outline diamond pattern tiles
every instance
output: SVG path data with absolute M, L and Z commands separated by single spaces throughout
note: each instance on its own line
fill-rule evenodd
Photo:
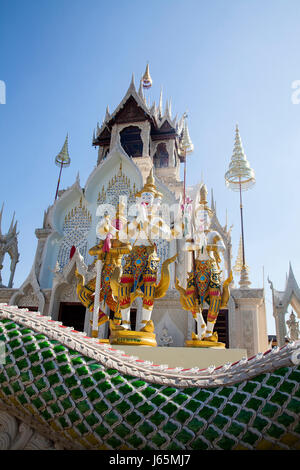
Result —
M 0 340 L 6 343 L 6 361 L 0 368 L 0 400 L 12 414 L 17 411 L 19 416 L 30 417 L 46 435 L 53 433 L 64 442 L 65 448 L 92 449 L 126 449 L 195 450 L 216 449 L 223 450 L 246 449 L 300 449 L 300 426 L 299 422 L 300 404 L 300 366 L 279 368 L 272 373 L 262 374 L 238 384 L 213 388 L 190 387 L 186 388 L 154 384 L 132 376 L 121 374 L 117 369 L 110 369 L 46 336 L 16 323 L 9 319 L 1 319 L 0 324 Z

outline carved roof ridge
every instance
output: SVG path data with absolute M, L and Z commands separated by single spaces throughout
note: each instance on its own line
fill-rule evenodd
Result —
M 146 104 L 144 100 L 137 91 L 135 86 L 134 79 L 134 75 L 132 75 L 132 78 L 128 89 L 125 95 L 119 104 L 115 109 L 110 116 L 110 120 L 104 124 L 109 124 L 107 123 L 114 119 L 117 114 L 124 106 L 128 100 L 131 96 L 134 98 L 137 103 L 149 117 L 153 118 L 151 111 Z

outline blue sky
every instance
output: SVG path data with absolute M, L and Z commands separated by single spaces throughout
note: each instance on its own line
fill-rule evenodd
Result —
M 202 174 L 209 191 L 213 188 L 220 222 L 224 223 L 227 208 L 229 224 L 233 224 L 232 234 L 234 261 L 237 253 L 240 230 L 238 195 L 225 187 L 224 178 L 233 150 L 235 126 L 238 122 L 246 155 L 256 174 L 257 184 L 244 197 L 246 258 L 253 287 L 262 287 L 264 269 L 269 333 L 276 333 L 271 311 L 271 298 L 267 275 L 278 289 L 283 289 L 290 260 L 296 277 L 300 284 L 300 268 L 298 236 L 300 228 L 299 205 L 300 143 L 300 104 L 292 104 L 292 83 L 300 78 L 300 2 L 296 0 L 215 0 L 210 2 L 198 0 L 153 0 L 147 3 L 134 0 L 108 2 L 99 0 L 0 0 L 0 79 L 6 83 L 6 105 L 0 105 L 0 139 L 1 173 L 0 203 L 5 200 L 2 231 L 7 231 L 14 210 L 18 221 L 20 258 L 15 275 L 16 288 L 22 283 L 31 268 L 37 243 L 33 230 L 42 226 L 44 210 L 53 203 L 59 170 L 53 163 L 68 131 L 71 166 L 62 173 L 62 188 L 74 183 L 78 170 L 82 186 L 96 163 L 97 153 L 90 144 L 97 121 L 102 122 L 107 104 L 112 112 L 126 93 L 133 72 L 137 85 L 148 60 L 153 81 L 150 97 L 158 102 L 161 86 L 165 99 L 172 99 L 173 115 L 188 110 L 190 133 L 195 149 L 188 162 L 187 175 L 188 185 L 199 182 Z M 8 259 L 5 260 L 4 283 L 8 280 Z

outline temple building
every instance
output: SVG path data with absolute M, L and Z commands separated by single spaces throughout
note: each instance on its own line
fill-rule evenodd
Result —
M 155 183 L 162 196 L 162 202 L 171 206 L 182 202 L 184 187 L 180 174 L 184 159 L 180 151 L 180 145 L 187 127 L 184 115 L 180 118 L 173 117 L 170 102 L 164 107 L 161 93 L 158 105 L 147 103 L 141 84 L 137 89 L 132 77 L 128 90 L 118 106 L 111 114 L 108 107 L 102 125 L 97 124 L 91 144 L 97 148 L 97 164 L 87 179 L 85 186 L 80 185 L 79 175 L 71 187 L 58 191 L 56 200 L 44 213 L 43 226 L 35 230 L 37 245 L 35 257 L 29 274 L 19 288 L 12 288 L 12 278 L 7 287 L 0 287 L 0 301 L 39 312 L 87 334 L 91 334 L 90 313 L 77 299 L 75 269 L 79 266 L 89 280 L 95 275 L 93 259 L 88 250 L 97 243 L 96 228 L 99 218 L 95 215 L 99 204 L 109 204 L 117 207 L 120 196 L 126 196 L 128 204 L 134 202 L 136 192 L 141 190 L 152 167 L 154 168 Z M 227 308 L 220 311 L 216 327 L 220 339 L 229 348 L 245 348 L 249 356 L 265 351 L 268 347 L 265 301 L 264 290 L 241 284 L 237 286 L 232 284 Z M 195 321 L 180 305 L 178 292 L 175 288 L 176 277 L 184 287 L 191 264 L 190 254 L 182 250 L 182 239 L 157 240 L 157 250 L 161 263 L 177 253 L 177 260 L 170 265 L 171 281 L 166 296 L 156 301 L 152 317 L 159 346 L 165 346 L 165 337 L 172 346 L 182 346 L 195 328 Z M 213 195 L 210 204 L 213 214 L 211 227 L 221 235 L 225 246 L 222 262 L 224 279 L 228 277 L 232 268 L 231 228 L 221 225 L 216 214 Z M 131 321 L 134 326 L 141 321 L 141 299 L 137 298 L 131 310 Z M 292 296 L 290 292 L 279 297 L 275 291 L 278 323 L 281 315 L 277 300 L 285 303 Z M 186 187 L 186 193 L 192 200 L 203 183 L 199 182 L 195 187 Z M 107 322 L 99 328 L 99 337 L 108 338 L 109 326 Z M 295 307 L 300 298 L 299 290 L 293 285 L 290 290 L 294 291 Z M 15 229 L 13 224 L 10 231 L 12 238 Z M 65 142 L 64 152 L 69 151 Z M 16 263 L 18 256 L 12 257 Z

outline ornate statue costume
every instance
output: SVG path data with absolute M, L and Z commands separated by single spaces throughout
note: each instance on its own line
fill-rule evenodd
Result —
M 171 239 L 172 235 L 170 227 L 159 216 L 157 211 L 162 194 L 158 192 L 154 183 L 153 170 L 152 169 L 143 188 L 136 195 L 139 211 L 138 215 L 127 225 L 128 236 L 132 241 L 132 250 L 126 258 L 125 266 L 121 269 L 116 269 L 111 282 L 114 296 L 118 298 L 122 320 L 121 326 L 114 329 L 123 329 L 130 330 L 130 307 L 134 299 L 139 296 L 143 298 L 142 316 L 141 321 L 142 325 L 141 332 L 149 332 L 155 330 L 151 318 L 154 299 L 163 296 L 168 288 L 169 284 L 169 278 L 168 265 L 175 260 L 175 257 L 168 259 L 163 263 L 160 283 L 156 285 L 159 263 L 160 260 L 158 256 L 155 241 L 158 237 L 163 237 L 166 239 Z
M 219 264 L 221 260 L 219 252 L 224 250 L 225 246 L 219 233 L 209 230 L 212 213 L 211 209 L 207 207 L 207 200 L 206 202 L 207 191 L 204 184 L 200 191 L 200 199 L 196 200 L 193 213 L 193 237 L 189 234 L 186 241 L 184 249 L 193 253 L 192 270 L 188 275 L 187 284 L 187 288 L 183 289 L 179 284 L 177 279 L 176 286 L 181 295 L 181 303 L 184 309 L 190 311 L 197 323 L 198 336 L 193 335 L 193 339 L 216 343 L 218 340 L 217 332 L 213 332 L 215 323 L 221 306 L 225 306 L 229 298 L 228 286 L 232 279 L 231 277 L 225 281 L 222 289 L 221 281 L 220 277 L 221 273 Z M 209 306 L 207 318 L 207 323 L 205 323 L 202 313 L 205 301 Z
M 100 296 L 100 304 L 98 322 L 98 327 L 110 319 L 104 312 L 105 303 L 114 313 L 114 320 L 116 324 L 120 322 L 118 301 L 113 298 L 110 283 L 111 276 L 116 267 L 120 267 L 123 256 L 131 251 L 131 245 L 127 242 L 123 242 L 119 240 L 119 233 L 121 228 L 125 221 L 123 214 L 123 207 L 120 203 L 115 219 L 112 223 L 109 215 L 105 215 L 98 225 L 96 230 L 100 242 L 89 250 L 89 254 L 98 258 L 102 263 L 100 287 L 101 285 Z M 78 297 L 83 304 L 92 312 L 94 308 L 94 299 L 96 284 L 96 278 L 91 279 L 85 286 L 83 276 L 76 271 L 76 275 L 78 279 L 77 292 Z

